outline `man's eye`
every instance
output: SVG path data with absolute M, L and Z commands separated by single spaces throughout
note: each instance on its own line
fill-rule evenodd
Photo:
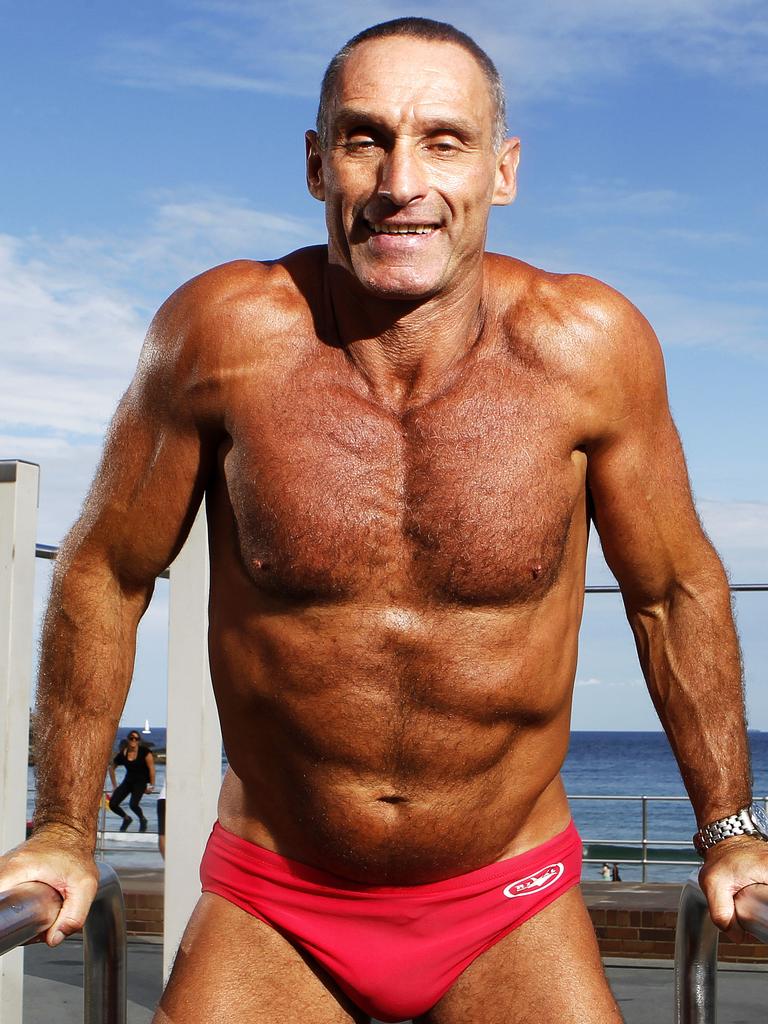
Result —
M 450 155 L 459 151 L 459 147 L 455 142 L 443 140 L 437 140 L 432 142 L 428 145 L 431 150 L 440 154 Z
M 376 142 L 371 137 L 365 136 L 359 136 L 346 140 L 345 147 L 350 151 L 363 151 L 375 148 Z

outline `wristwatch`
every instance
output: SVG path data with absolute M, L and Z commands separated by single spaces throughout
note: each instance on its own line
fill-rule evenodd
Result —
M 703 857 L 707 850 L 725 840 L 734 836 L 751 835 L 764 841 L 768 842 L 768 816 L 765 811 L 760 805 L 753 803 L 729 816 L 710 823 L 702 827 L 693 837 L 693 843 L 699 855 Z

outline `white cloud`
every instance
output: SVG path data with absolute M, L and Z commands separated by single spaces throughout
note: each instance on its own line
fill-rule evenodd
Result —
M 768 581 L 768 503 L 761 502 L 702 500 L 697 505 L 704 528 L 724 563 L 734 584 L 753 583 L 764 583 Z M 587 584 L 591 586 L 616 586 L 616 581 L 605 562 L 597 533 L 591 530 L 587 562 Z
M 606 689 L 634 689 L 645 686 L 644 680 L 637 678 L 620 679 L 616 678 L 605 680 L 595 677 L 590 677 L 586 678 L 576 678 L 575 687 L 585 688 L 598 687 Z
M 715 350 L 740 352 L 764 360 L 768 355 L 768 319 L 763 305 L 732 301 L 700 292 L 694 296 L 668 290 L 662 286 L 640 285 L 633 291 L 633 299 L 648 316 L 664 344 L 689 347 L 705 347 Z
M 733 502 L 705 500 L 699 503 L 699 510 L 704 527 L 727 567 L 733 583 L 768 583 L 768 502 Z
M 576 99 L 596 82 L 625 75 L 644 60 L 656 60 L 701 74 L 765 81 L 768 76 L 764 56 L 768 27 L 761 0 L 602 0 L 549 0 L 535 5 L 481 0 L 470 6 L 426 0 L 418 13 L 449 21 L 473 35 L 496 60 L 507 81 L 513 102 L 555 94 Z M 212 0 L 179 6 L 179 16 L 161 35 L 141 36 L 116 35 L 106 40 L 99 62 L 99 69 L 127 85 L 166 89 L 187 88 L 250 91 L 315 96 L 322 72 L 332 53 L 352 34 L 372 24 L 414 12 L 404 3 L 336 2 L 329 0 L 295 0 L 278 5 Z
M 0 235 L 0 315 L 3 362 L 3 400 L 0 415 L 0 457 L 26 459 L 41 464 L 41 497 L 39 536 L 47 543 L 57 543 L 77 514 L 97 461 L 106 424 L 129 381 L 152 311 L 174 287 L 208 267 L 237 256 L 270 257 L 313 240 L 313 225 L 218 196 L 163 196 L 158 196 L 145 224 L 132 235 L 102 237 L 64 236 L 53 239 Z
M 214 195 L 170 196 L 159 194 L 153 198 L 156 204 L 151 221 L 142 237 L 135 240 L 125 254 L 125 264 L 134 274 L 145 269 L 152 278 L 160 271 L 172 287 L 211 266 L 236 258 L 266 259 L 305 245 L 325 241 L 321 218 L 312 223 L 295 217 L 255 209 L 247 202 Z
M 643 193 L 608 187 L 607 203 L 612 212 L 595 229 L 584 206 L 577 213 L 588 215 L 575 223 L 567 243 L 554 244 L 537 240 L 517 240 L 516 255 L 530 263 L 558 273 L 582 272 L 604 281 L 623 292 L 650 321 L 664 347 L 704 348 L 727 353 L 738 353 L 764 362 L 768 356 L 768 317 L 759 281 L 746 282 L 744 288 L 731 288 L 728 277 L 716 272 L 722 261 L 717 232 L 693 232 L 664 226 L 661 194 L 657 221 L 640 228 L 633 218 L 641 207 Z M 712 279 L 702 288 L 700 257 L 705 246 L 712 254 Z M 504 235 L 498 230 L 494 246 L 505 251 Z M 745 247 L 756 240 L 743 240 Z M 627 219 L 621 221 L 619 209 Z
M 575 184 L 562 202 L 556 203 L 549 207 L 543 206 L 542 212 L 564 214 L 579 218 L 591 213 L 599 212 L 603 221 L 608 222 L 612 216 L 623 214 L 642 217 L 665 214 L 671 211 L 677 211 L 689 203 L 688 197 L 672 189 L 639 189 L 621 181 L 600 181 L 587 184 Z
M 102 432 L 105 420 L 123 385 L 126 369 L 134 358 L 141 338 L 141 321 L 129 296 L 99 278 L 97 268 L 84 266 L 74 259 L 62 262 L 46 253 L 40 239 L 21 240 L 0 236 L 0 318 L 3 324 L 4 373 L 2 421 L 17 428 L 41 428 L 92 435 Z
M 177 285 L 210 266 L 238 256 L 262 257 L 305 244 L 318 236 L 311 226 L 295 218 L 260 211 L 226 198 L 211 196 L 192 199 L 161 198 L 143 232 L 131 236 L 106 238 L 69 236 L 56 239 L 0 237 L 0 318 L 3 324 L 4 373 L 3 423 L 18 430 L 42 430 L 65 434 L 101 435 L 109 415 L 131 375 L 151 310 Z

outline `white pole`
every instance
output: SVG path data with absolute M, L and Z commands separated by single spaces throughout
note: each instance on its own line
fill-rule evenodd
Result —
M 39 475 L 39 465 L 20 461 L 0 461 L 0 851 L 5 852 L 25 839 L 27 787 L 29 711 L 32 695 L 35 554 Z M 20 947 L 0 958 L 0 1020 L 5 1024 L 22 1024 L 23 951 Z
M 163 971 L 167 981 L 183 931 L 200 894 L 199 865 L 203 850 L 217 813 L 217 800 L 221 782 L 221 733 L 211 685 L 207 645 L 208 556 L 205 512 L 201 508 L 184 547 L 170 568 L 166 793 L 166 849 Z

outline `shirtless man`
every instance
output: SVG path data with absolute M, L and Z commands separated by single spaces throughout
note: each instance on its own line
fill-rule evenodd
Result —
M 308 188 L 326 207 L 329 242 L 270 263 L 234 262 L 199 276 L 168 299 L 151 326 L 136 377 L 119 406 L 87 505 L 60 552 L 46 628 L 40 687 L 40 793 L 35 836 L 3 861 L 0 889 L 34 877 L 49 881 L 66 897 L 49 942 L 80 928 L 96 885 L 92 854 L 101 776 L 130 681 L 135 632 L 157 577 L 177 553 L 205 496 L 211 551 L 210 663 L 229 762 L 215 829 L 203 864 L 204 892 L 186 932 L 155 1022 L 335 1024 L 412 1016 L 425 1024 L 604 1024 L 619 1021 L 578 886 L 580 851 L 559 774 L 566 753 L 590 520 L 619 582 L 651 695 L 681 766 L 700 826 L 731 815 L 751 802 L 738 651 L 726 579 L 692 506 L 680 444 L 668 410 L 661 354 L 648 323 L 622 296 L 593 279 L 549 274 L 507 257 L 483 253 L 489 207 L 513 202 L 519 146 L 504 134 L 503 105 L 493 67 L 472 42 L 448 27 L 418 19 L 384 25 L 355 40 L 327 76 L 316 133 L 307 133 Z M 768 876 L 764 842 L 746 835 L 715 844 L 707 853 L 703 881 L 716 923 L 734 928 L 733 893 Z

